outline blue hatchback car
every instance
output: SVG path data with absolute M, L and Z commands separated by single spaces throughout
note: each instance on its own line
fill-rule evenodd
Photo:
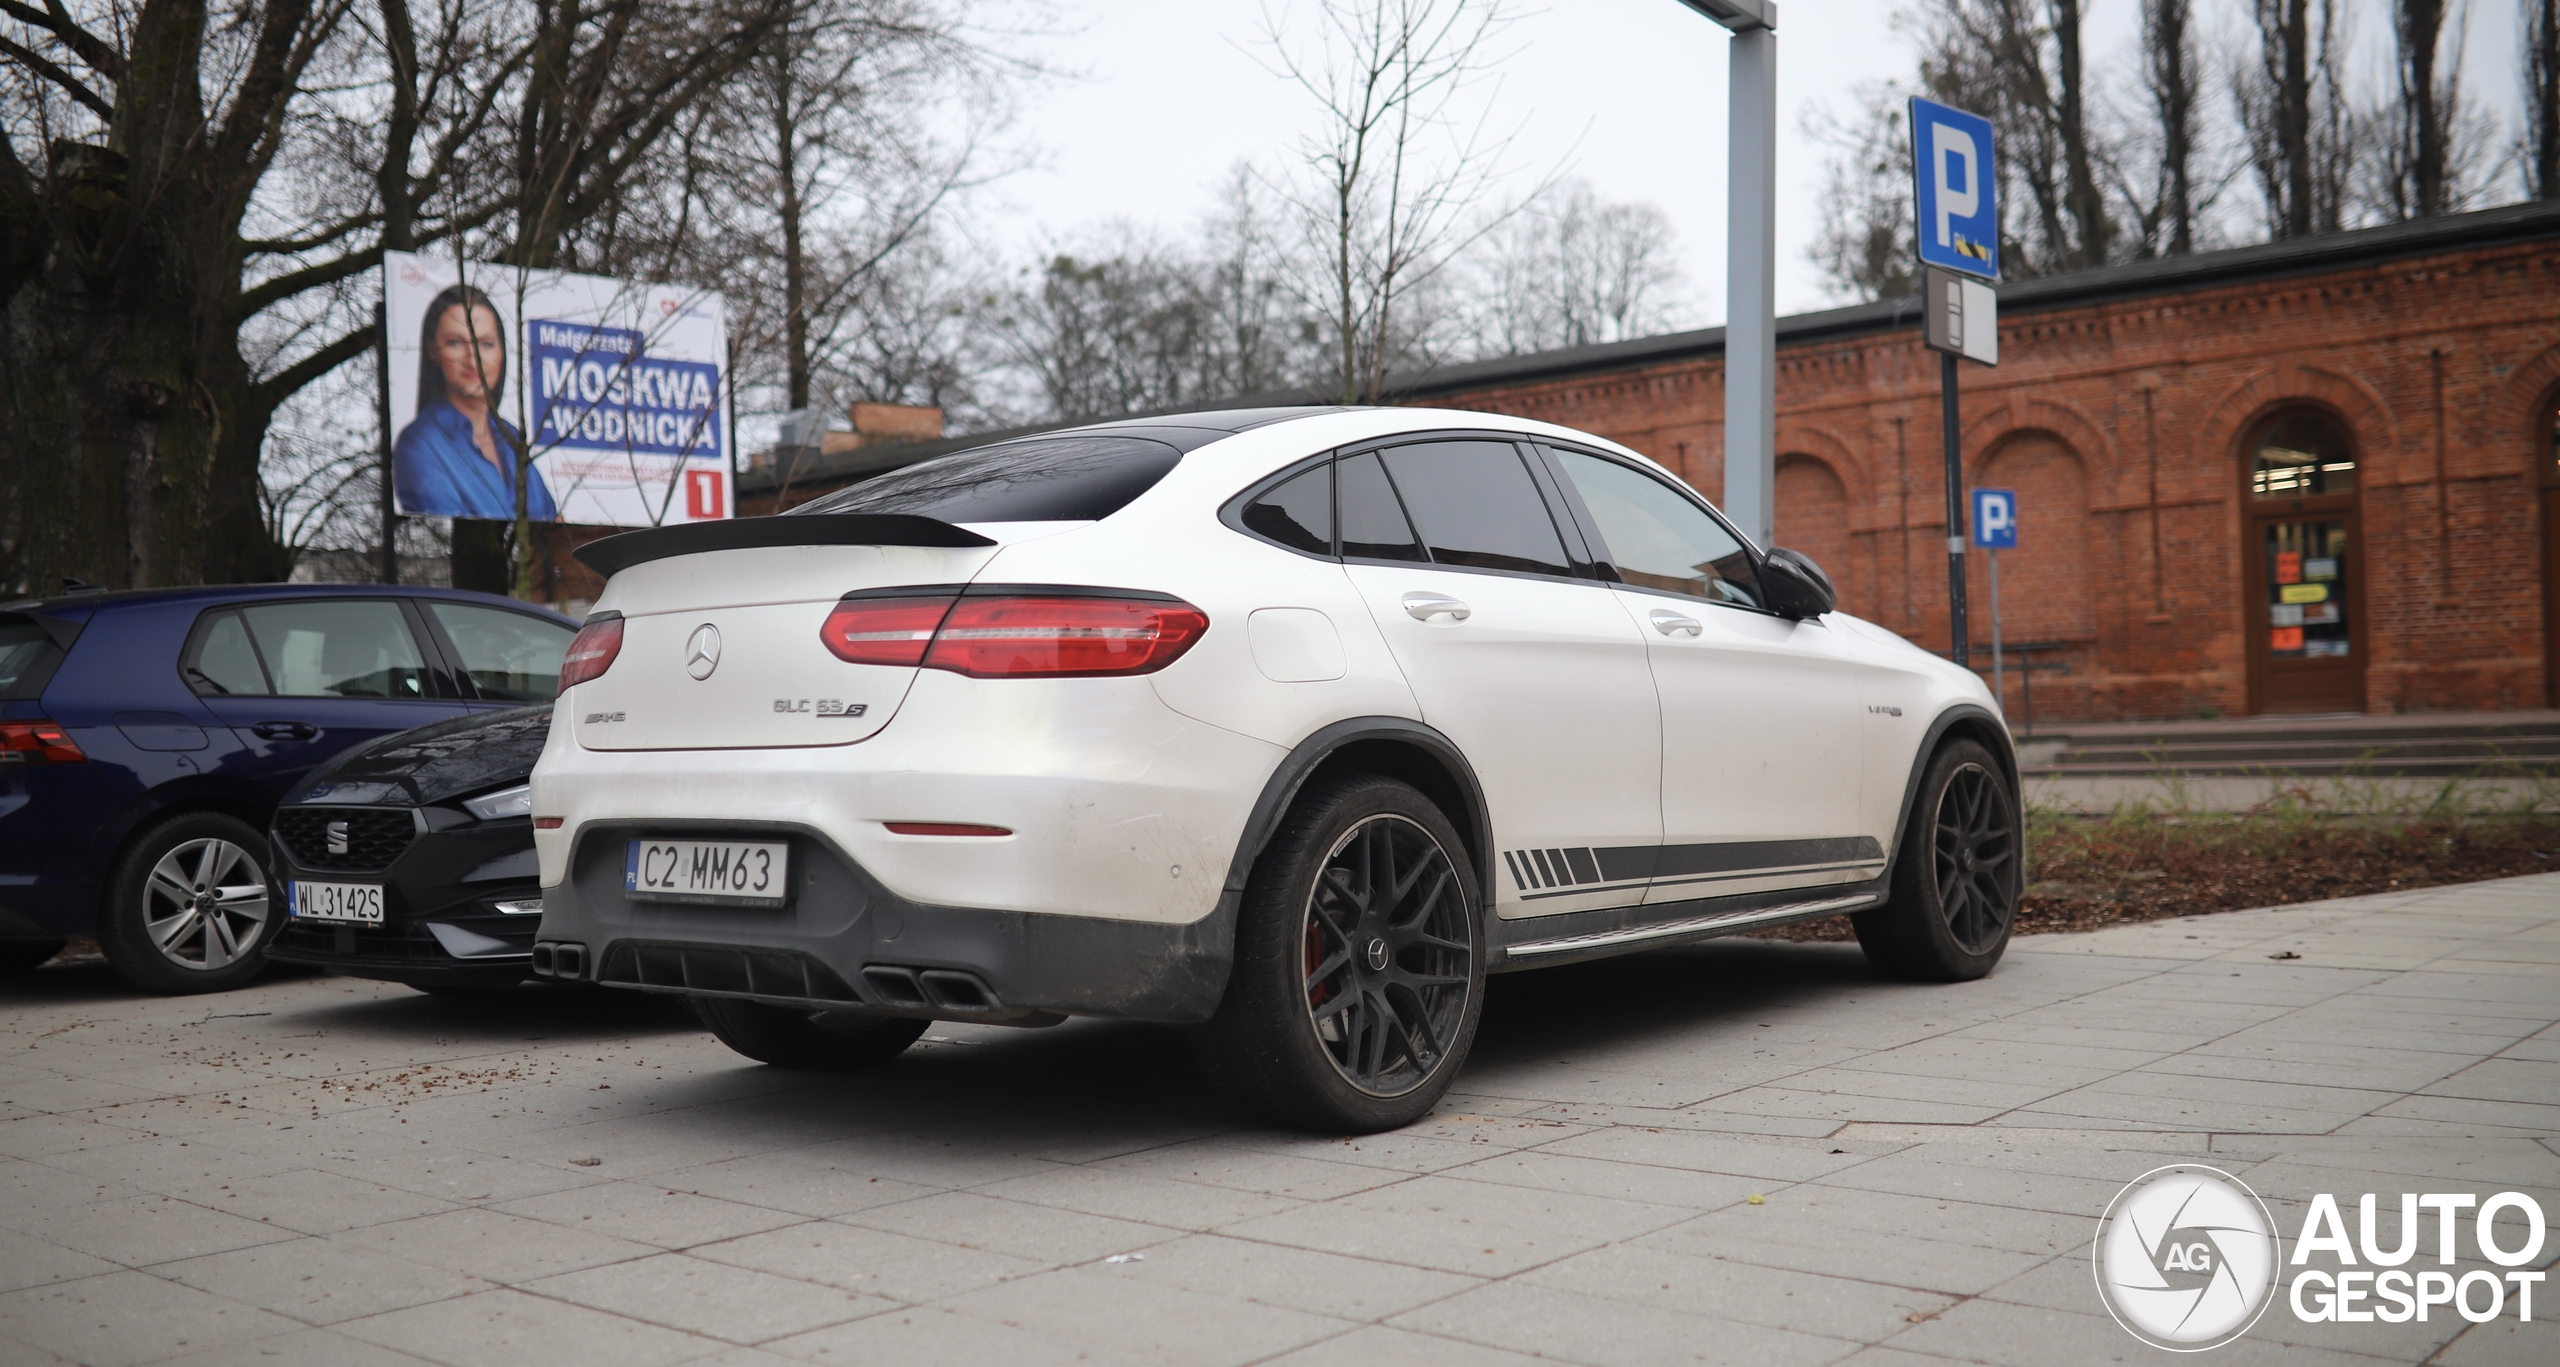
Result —
M 114 969 L 135 988 L 172 994 L 227 989 L 255 975 L 285 914 L 274 888 L 266 831 L 279 798 L 306 772 L 349 747 L 385 734 L 468 713 L 550 700 L 575 621 L 524 603 L 467 591 L 376 586 L 274 584 L 84 593 L 0 605 L 0 969 L 42 963 L 68 936 L 95 934 Z

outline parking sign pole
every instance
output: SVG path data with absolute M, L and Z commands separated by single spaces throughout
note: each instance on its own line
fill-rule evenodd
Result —
M 1965 551 L 1966 535 L 1957 375 L 1958 359 L 1952 352 L 1941 352 L 1941 373 L 1950 604 L 1951 659 L 1960 666 L 1970 665 Z
M 1988 555 L 1989 586 L 1991 602 L 1991 623 L 1994 666 L 1995 700 L 2005 704 L 2005 687 L 2000 590 L 1998 569 L 1999 551 L 1993 548 Z
M 1776 105 L 1775 0 L 1681 0 L 1684 5 L 1714 20 L 1732 34 L 1730 53 L 1728 201 L 1728 312 L 1725 341 L 1725 451 L 1723 503 L 1726 512 L 1764 548 L 1771 544 L 1774 523 L 1775 233 Z

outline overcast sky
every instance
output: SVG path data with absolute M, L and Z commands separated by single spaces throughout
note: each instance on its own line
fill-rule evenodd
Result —
M 1261 0 L 1059 0 L 1058 34 L 1022 45 L 1067 75 L 1030 94 L 1022 129 L 1041 161 L 1004 181 L 981 205 L 980 236 L 1020 260 L 1097 222 L 1119 217 L 1178 237 L 1198 220 L 1227 169 L 1241 159 L 1277 166 L 1313 119 L 1306 95 L 1274 78 L 1257 60 L 1265 7 Z M 1673 0 L 1523 0 L 1491 98 L 1498 126 L 1524 125 L 1511 159 L 1524 186 L 1561 162 L 1606 198 L 1650 200 L 1666 209 L 1678 232 L 1694 322 L 1723 318 L 1727 41 L 1722 29 Z M 1825 150 L 1802 132 L 1806 110 L 1820 103 L 1845 113 L 1858 82 L 1911 74 L 1912 52 L 1887 21 L 1896 0 L 1780 0 L 1779 306 L 1785 314 L 1831 303 L 1803 249 L 1817 223 Z M 2513 0 L 2477 0 L 2465 58 L 2471 89 L 2504 110 L 2515 104 Z M 2124 68 L 2136 36 L 2140 0 L 2092 0 L 2086 44 L 2092 63 Z M 2388 76 L 2386 0 L 2351 0 L 2369 75 Z M 2198 0 L 2212 22 L 2234 20 L 2244 0 Z M 1272 13 L 1286 15 L 1292 0 L 1269 0 Z

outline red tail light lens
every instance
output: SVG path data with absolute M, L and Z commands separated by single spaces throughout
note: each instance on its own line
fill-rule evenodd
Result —
M 85 754 L 57 723 L 47 720 L 0 722 L 0 764 L 53 763 L 85 762 Z
M 849 663 L 911 667 L 919 666 L 957 595 L 945 593 L 934 595 L 888 596 L 851 598 L 838 602 L 821 627 L 822 644 L 836 657 Z
M 1017 594 L 962 597 L 934 637 L 923 665 L 981 678 L 1084 677 L 1144 674 L 1166 667 L 1187 651 L 1205 631 L 1209 621 L 1199 609 L 1175 600 Z
M 559 689 L 563 694 L 572 686 L 598 678 L 609 669 L 617 656 L 623 639 L 623 619 L 618 616 L 588 622 L 574 637 L 564 657 L 559 682 Z

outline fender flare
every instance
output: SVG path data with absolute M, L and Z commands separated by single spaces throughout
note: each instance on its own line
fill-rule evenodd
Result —
M 1222 893 L 1222 912 L 1238 908 L 1255 863 L 1309 779 L 1332 757 L 1349 746 L 1366 741 L 1388 741 L 1428 753 L 1455 783 L 1463 810 L 1447 813 L 1475 847 L 1469 851 L 1490 909 L 1494 875 L 1492 826 L 1481 782 L 1456 742 L 1434 728 L 1409 718 L 1372 716 L 1340 720 L 1319 729 L 1297 744 L 1272 772 L 1249 814 L 1233 855 Z
M 2013 741 L 2004 722 L 1989 709 L 1975 703 L 1957 703 L 1935 716 L 1914 751 L 1896 818 L 1892 841 L 1887 846 L 1886 879 L 1890 879 L 1900 857 L 1903 838 L 1909 825 L 1918 786 L 1934 754 L 1957 724 L 1969 723 L 1970 738 L 1981 740 L 1985 731 L 1997 740 L 1990 748 L 2003 767 L 2017 805 L 2023 878 L 2024 797 Z

